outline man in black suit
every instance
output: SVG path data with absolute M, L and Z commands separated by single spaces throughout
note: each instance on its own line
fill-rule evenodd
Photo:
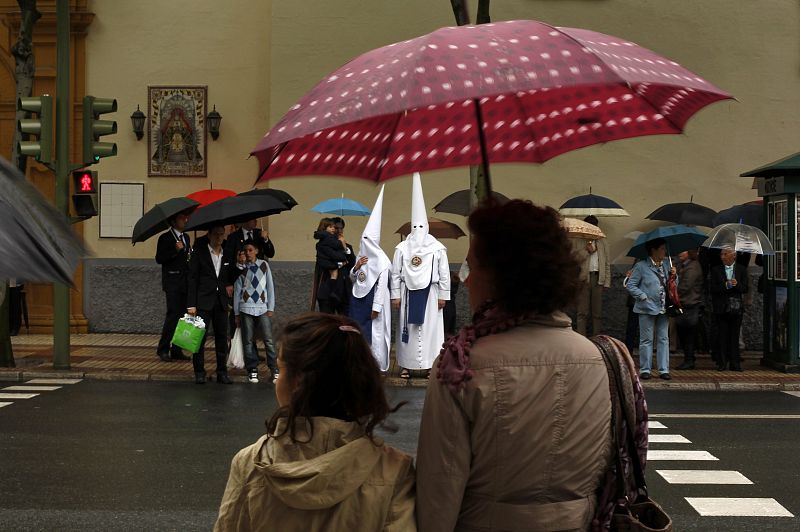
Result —
M 209 326 L 213 327 L 216 356 L 217 383 L 231 384 L 227 374 L 226 360 L 228 349 L 228 310 L 232 302 L 232 281 L 235 268 L 234 259 L 223 250 L 223 243 L 225 236 L 225 228 L 220 225 L 209 230 L 207 235 L 197 239 L 189 263 L 189 278 L 188 282 L 187 311 L 190 315 L 199 315 L 206 324 L 206 333 L 199 351 L 193 355 L 193 362 L 196 384 L 204 384 L 206 379 L 204 365 L 204 344 Z
M 189 360 L 178 346 L 172 346 L 171 341 L 178 321 L 187 308 L 187 287 L 190 249 L 190 239 L 188 234 L 183 233 L 188 217 L 184 211 L 169 218 L 170 229 L 159 236 L 155 259 L 162 267 L 162 288 L 166 297 L 166 313 L 161 336 L 157 350 L 158 357 L 163 361 L 167 362 L 173 359 L 182 360 Z
M 246 222 L 237 230 L 228 235 L 225 245 L 225 252 L 236 258 L 238 252 L 242 249 L 244 242 L 251 240 L 257 245 L 257 259 L 267 260 L 273 258 L 275 254 L 275 249 L 273 244 L 269 237 L 268 233 L 257 227 L 258 220 L 254 219 Z
M 718 359 L 717 369 L 723 372 L 728 366 L 731 371 L 742 371 L 739 353 L 739 334 L 742 322 L 743 306 L 743 300 L 742 295 L 748 292 L 748 281 L 747 268 L 736 262 L 736 252 L 731 249 L 723 249 L 721 253 L 722 264 L 711 267 L 709 286 L 711 294 L 713 315 L 717 327 Z

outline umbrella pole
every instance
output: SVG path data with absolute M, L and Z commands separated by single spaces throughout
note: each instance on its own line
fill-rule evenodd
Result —
M 474 99 L 476 114 L 478 132 L 481 155 L 481 167 L 483 171 L 483 179 L 479 171 L 475 191 L 479 202 L 484 200 L 490 197 L 492 191 L 489 167 L 489 160 L 487 152 L 485 135 L 483 128 L 483 119 L 479 99 Z

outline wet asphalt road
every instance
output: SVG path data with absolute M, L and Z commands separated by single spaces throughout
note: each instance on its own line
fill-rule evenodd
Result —
M 276 409 L 272 385 L 198 385 L 178 383 L 82 381 L 0 408 L 0 530 L 208 530 L 212 526 L 227 477 L 230 460 L 238 449 L 255 441 L 264 431 L 264 420 Z M 653 391 L 648 394 L 651 414 L 681 416 L 651 419 L 663 423 L 668 429 L 654 429 L 651 434 L 680 434 L 692 444 L 652 443 L 651 449 L 706 450 L 720 460 L 712 462 L 650 462 L 647 475 L 652 495 L 674 517 L 676 530 L 800 530 L 798 517 L 702 517 L 684 497 L 747 497 L 772 498 L 796 516 L 800 513 L 800 398 L 777 392 L 715 392 Z M 414 454 L 424 389 L 391 389 L 392 398 L 410 402 L 391 418 L 400 431 L 383 435 L 389 443 Z M 718 469 L 739 471 L 754 484 L 732 486 L 667 484 L 655 469 Z M 685 414 L 738 415 L 780 414 L 798 416 L 794 419 L 732 418 L 690 418 Z

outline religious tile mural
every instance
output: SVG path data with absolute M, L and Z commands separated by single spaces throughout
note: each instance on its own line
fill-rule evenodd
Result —
M 148 86 L 148 177 L 203 177 L 207 176 L 206 152 L 206 126 L 205 119 L 207 112 L 207 86 Z

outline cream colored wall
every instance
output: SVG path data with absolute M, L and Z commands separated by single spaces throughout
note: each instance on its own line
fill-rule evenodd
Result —
M 542 165 L 494 165 L 492 169 L 495 190 L 557 207 L 570 196 L 592 192 L 617 199 L 631 214 L 631 218 L 602 220 L 613 254 L 621 253 L 627 244 L 622 237 L 626 232 L 655 226 L 643 218 L 662 203 L 690 200 L 719 209 L 756 198 L 749 179 L 737 178 L 740 173 L 798 150 L 800 95 L 800 5 L 790 0 L 754 0 L 742 3 L 725 0 L 563 0 L 557 1 L 497 0 L 491 5 L 494 20 L 535 19 L 562 26 L 583 27 L 627 38 L 677 61 L 735 95 L 739 101 L 716 103 L 691 119 L 684 135 L 628 139 L 565 154 Z M 224 118 L 220 140 L 209 143 L 209 174 L 217 187 L 248 189 L 257 165 L 243 159 L 270 125 L 321 78 L 361 52 L 452 24 L 453 17 L 448 0 L 406 0 L 402 2 L 350 0 L 298 0 L 275 2 L 227 2 L 225 12 L 200 11 L 196 6 L 219 6 L 219 2 L 102 1 L 91 5 L 97 16 L 91 28 L 88 50 L 88 93 L 119 97 L 121 134 L 117 138 L 121 155 L 99 164 L 102 177 L 147 182 L 148 203 L 206 186 L 203 180 L 146 178 L 144 142 L 134 142 L 127 118 L 137 103 L 144 103 L 147 84 L 208 84 L 210 103 L 216 103 Z M 378 191 L 373 184 L 352 178 L 276 178 L 270 185 L 290 192 L 301 204 L 292 211 L 272 218 L 269 226 L 281 260 L 313 260 L 312 231 L 320 217 L 307 210 L 317 202 L 342 193 L 371 206 Z M 399 238 L 391 233 L 410 216 L 410 178 L 388 180 L 382 240 L 388 253 Z M 429 208 L 448 193 L 468 186 L 466 168 L 427 173 L 422 179 Z M 129 243 L 98 242 L 96 224 L 86 231 L 99 256 L 152 256 L 152 243 L 130 249 Z M 446 241 L 453 263 L 462 260 L 467 251 L 465 239 Z M 191 4 L 194 10 L 179 29 L 155 19 L 168 20 Z M 348 236 L 356 244 L 365 220 L 348 217 Z M 247 6 L 251 14 L 240 21 L 227 5 Z M 463 224 L 461 217 L 444 214 L 439 217 Z
M 96 14 L 87 39 L 87 94 L 117 98 L 119 110 L 116 114 L 118 133 L 111 137 L 118 145 L 118 156 L 101 160 L 94 168 L 99 172 L 100 182 L 145 182 L 145 210 L 166 199 L 209 187 L 245 190 L 252 187 L 257 167 L 254 159 L 248 160 L 249 151 L 265 132 L 269 119 L 270 58 L 269 53 L 271 0 L 240 0 L 210 1 L 188 0 L 94 0 L 88 8 Z M 129 117 L 138 104 L 147 114 L 147 85 L 208 85 L 209 111 L 214 104 L 222 116 L 220 135 L 217 141 L 208 140 L 208 178 L 147 177 L 147 135 L 139 142 L 133 134 Z M 129 240 L 99 238 L 99 219 L 94 217 L 85 228 L 85 238 L 99 258 L 153 258 L 157 238 L 132 247 Z

